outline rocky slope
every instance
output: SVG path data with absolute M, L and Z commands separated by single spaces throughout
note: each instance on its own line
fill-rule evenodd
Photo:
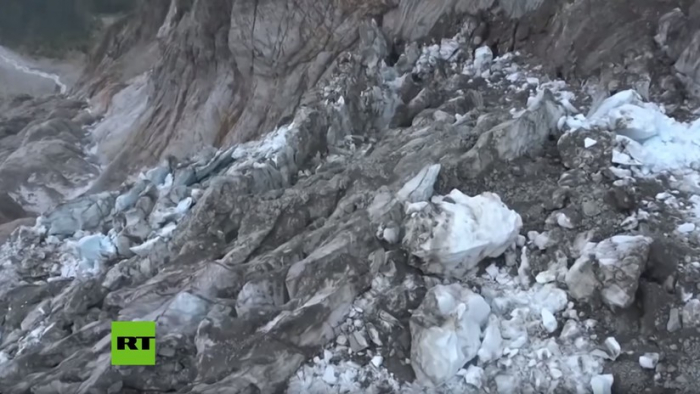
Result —
M 89 97 L 91 116 L 82 101 L 61 97 L 13 100 L 4 119 L 0 179 L 8 195 L 41 216 L 21 222 L 22 208 L 0 198 L 0 218 L 12 233 L 0 249 L 0 387 L 1 393 L 251 393 L 470 392 L 527 393 L 694 392 L 698 371 L 695 349 L 700 337 L 700 300 L 695 298 L 698 262 L 700 123 L 673 121 L 693 118 L 698 5 L 641 1 L 628 8 L 623 1 L 424 1 L 315 3 L 272 1 L 220 1 L 142 1 L 139 15 L 115 24 L 73 94 Z M 156 320 L 158 361 L 155 367 L 122 367 L 110 365 L 110 322 L 114 320 Z M 100 172 L 100 179 L 83 196 L 73 198 Z M 37 209 L 36 190 L 44 191 L 47 208 Z M 103 159 L 104 171 L 90 160 Z
M 368 20 L 374 18 L 386 37 L 390 56 L 397 56 L 408 43 L 451 35 L 466 17 L 473 22 L 472 43 L 489 45 L 498 53 L 523 49 L 538 56 L 552 74 L 578 78 L 601 77 L 609 83 L 623 72 L 630 75 L 620 82 L 638 85 L 643 89 L 660 89 L 670 67 L 657 68 L 660 51 L 654 40 L 660 16 L 674 8 L 665 2 L 641 1 L 630 8 L 625 1 L 586 1 L 570 3 L 554 1 L 441 0 L 430 4 L 418 0 L 349 2 L 340 0 L 321 6 L 314 3 L 277 1 L 237 2 L 229 0 L 184 2 L 160 0 L 141 4 L 136 16 L 116 25 L 94 55 L 81 86 L 103 106 L 119 91 L 147 79 L 147 87 L 138 100 L 149 100 L 149 107 L 127 112 L 134 123 L 120 135 L 118 144 L 105 143 L 105 159 L 110 165 L 94 191 L 117 186 L 131 169 L 156 164 L 158 159 L 171 154 L 181 158 L 211 144 L 221 147 L 259 137 L 293 115 L 300 106 L 313 99 L 311 93 L 343 51 L 355 48 Z M 673 46 L 665 56 L 691 84 L 696 50 L 691 45 L 695 12 L 687 1 L 677 19 L 656 37 L 662 41 L 669 37 Z M 622 87 L 605 86 L 614 90 Z

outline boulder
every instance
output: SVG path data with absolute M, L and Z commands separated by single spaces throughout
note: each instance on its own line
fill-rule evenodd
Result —
M 413 203 L 427 201 L 432 197 L 434 190 L 434 185 L 437 180 L 440 169 L 440 164 L 435 164 L 424 168 L 414 177 L 401 188 L 397 193 L 397 198 L 401 201 L 409 203 Z
M 682 319 L 682 324 L 684 328 L 689 328 L 700 327 L 700 300 L 696 299 L 690 299 L 684 306 L 681 313 Z
M 49 235 L 55 235 L 68 236 L 72 235 L 79 230 L 92 231 L 100 228 L 111 215 L 117 194 L 112 192 L 104 192 L 98 194 L 82 197 L 61 205 L 44 217 L 38 218 L 38 223 L 46 227 Z
M 43 139 L 36 141 L 31 141 L 21 146 L 9 155 L 5 161 L 0 164 L 0 189 L 15 196 L 18 202 L 29 211 L 40 214 L 64 201 L 76 190 L 86 185 L 88 181 L 96 175 L 98 171 L 95 165 L 86 160 L 86 156 L 82 149 L 73 142 L 69 142 L 59 139 Z
M 612 155 L 614 144 L 613 136 L 608 132 L 597 129 L 590 130 L 578 130 L 571 132 L 567 132 L 560 137 L 557 144 L 557 148 L 563 164 L 570 169 L 582 169 L 591 173 L 595 173 L 601 170 L 609 167 L 612 163 Z
M 588 299 L 599 296 L 606 305 L 612 309 L 627 308 L 634 302 L 640 276 L 645 269 L 652 242 L 651 238 L 644 236 L 617 235 L 597 243 L 587 243 L 583 250 L 581 255 L 567 273 L 565 280 L 572 297 L 579 300 Z
M 411 364 L 416 375 L 417 381 L 423 384 L 438 386 L 454 376 L 468 362 L 477 356 L 480 348 L 482 328 L 485 328 L 490 312 L 490 307 L 481 296 L 457 284 L 447 286 L 438 285 L 429 290 L 424 300 L 410 318 L 411 341 Z
M 549 90 L 543 90 L 525 113 L 518 117 L 504 122 L 496 126 L 479 136 L 475 145 L 466 153 L 456 158 L 446 158 L 442 164 L 448 168 L 459 168 L 464 177 L 472 179 L 477 177 L 492 165 L 500 161 L 507 162 L 529 154 L 535 155 L 542 152 L 544 145 L 548 138 L 556 129 L 557 123 L 563 114 L 563 110 L 558 106 Z
M 415 203 L 407 205 L 407 217 L 404 223 L 405 233 L 402 243 L 410 252 L 422 260 L 419 267 L 423 272 L 461 278 L 482 260 L 489 257 L 498 257 L 515 243 L 522 225 L 522 217 L 502 203 L 498 195 L 491 193 L 485 193 L 472 197 L 467 196 L 455 189 L 449 195 L 433 197 L 432 202 Z

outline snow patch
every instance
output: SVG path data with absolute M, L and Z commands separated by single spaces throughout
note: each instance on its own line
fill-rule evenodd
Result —
M 371 362 L 364 366 L 352 361 L 342 360 L 334 361 L 332 352 L 325 350 L 322 357 L 315 357 L 312 363 L 302 366 L 290 380 L 286 394 L 321 394 L 360 393 L 377 394 L 385 392 L 399 392 L 400 385 L 386 369 Z
M 575 117 L 567 117 L 567 123 L 573 131 L 580 128 L 587 129 L 598 127 L 614 131 L 618 134 L 618 141 L 624 149 L 613 158 L 616 163 L 626 165 L 643 165 L 653 172 L 691 167 L 700 162 L 700 119 L 690 123 L 679 122 L 667 116 L 662 107 L 652 103 L 645 103 L 637 92 L 629 89 L 618 93 L 605 100 L 587 118 Z
M 67 278 L 98 274 L 102 269 L 105 261 L 115 256 L 117 252 L 115 246 L 110 238 L 102 234 L 95 234 L 81 237 L 77 242 L 68 240 L 64 246 L 64 251 L 69 252 L 63 254 L 61 258 L 61 276 Z

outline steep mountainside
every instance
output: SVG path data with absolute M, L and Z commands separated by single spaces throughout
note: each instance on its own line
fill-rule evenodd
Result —
M 695 393 L 700 375 L 700 297 L 700 121 L 697 101 L 700 63 L 700 1 L 531 0 L 147 0 L 111 24 L 91 53 L 79 82 L 68 87 L 57 73 L 6 61 L 5 66 L 24 75 L 53 81 L 60 93 L 38 97 L 24 94 L 0 102 L 0 394 L 498 393 L 503 394 L 568 393 Z M 113 321 L 155 321 L 154 365 L 114 365 Z
M 149 87 L 141 93 L 148 96 L 149 105 L 130 114 L 134 121 L 116 147 L 107 142 L 104 152 L 110 165 L 95 190 L 113 187 L 123 180 L 127 169 L 153 164 L 169 154 L 182 158 L 206 146 L 225 146 L 259 137 L 293 114 L 300 105 L 315 99 L 310 93 L 321 77 L 328 72 L 342 51 L 356 48 L 360 34 L 370 18 L 376 18 L 394 54 L 409 42 L 420 42 L 454 32 L 467 17 L 474 22 L 473 44 L 490 44 L 497 54 L 522 49 L 537 55 L 549 70 L 564 77 L 612 79 L 612 74 L 630 73 L 624 84 L 649 85 L 645 89 L 661 89 L 663 78 L 671 71 L 668 66 L 658 70 L 658 48 L 654 41 L 655 28 L 661 15 L 679 5 L 685 9 L 680 20 L 670 26 L 672 39 L 677 49 L 669 53 L 668 62 L 673 64 L 690 42 L 695 11 L 689 11 L 690 3 L 638 1 L 631 8 L 627 1 L 545 1 L 441 0 L 429 3 L 416 0 L 351 1 L 341 0 L 326 3 L 274 0 L 252 1 L 158 1 L 141 3 L 136 15 L 120 23 L 94 55 L 93 65 L 84 80 L 85 92 L 99 98 L 102 106 L 126 84 L 140 83 L 131 79 L 143 72 Z M 678 71 L 693 80 L 693 51 L 689 61 L 681 59 L 677 64 Z

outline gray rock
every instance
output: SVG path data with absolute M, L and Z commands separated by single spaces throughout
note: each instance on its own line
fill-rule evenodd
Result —
M 40 218 L 38 223 L 44 226 L 46 226 L 50 235 L 72 235 L 79 230 L 85 230 L 92 231 L 98 229 L 110 217 L 116 198 L 116 193 L 105 192 L 99 194 L 83 197 L 62 205 L 58 207 L 45 217 Z
M 547 90 L 534 107 L 518 118 L 504 122 L 481 135 L 474 146 L 466 153 L 457 159 L 453 158 L 443 161 L 443 167 L 450 168 L 460 168 L 465 176 L 471 178 L 476 177 L 492 165 L 498 161 L 510 161 L 527 154 L 536 154 L 542 151 L 544 144 L 549 136 L 556 128 L 557 123 L 563 112 L 554 102 L 551 93 Z
M 59 118 L 54 118 L 42 123 L 37 124 L 30 126 L 23 132 L 24 138 L 21 145 L 26 145 L 34 142 L 46 140 L 58 140 L 74 144 L 79 142 L 83 133 L 79 126 L 73 122 Z
M 686 303 L 682 310 L 682 323 L 684 328 L 689 328 L 696 327 L 700 326 L 700 300 L 696 299 L 692 299 Z
M 317 292 L 328 286 L 328 281 L 342 283 L 363 278 L 360 283 L 368 279 L 369 267 L 367 259 L 371 251 L 368 246 L 373 244 L 368 242 L 358 242 L 353 235 L 354 231 L 345 231 L 304 259 L 291 266 L 287 274 L 286 283 L 290 297 L 306 300 L 310 298 Z M 355 226 L 367 226 L 362 221 L 358 221 Z M 366 236 L 373 236 L 372 232 L 368 230 Z
M 130 208 L 135 204 L 142 192 L 144 192 L 148 186 L 148 182 L 144 180 L 140 180 L 133 185 L 127 192 L 117 197 L 115 201 L 114 214 L 122 212 Z
M 462 368 L 480 340 L 482 324 L 462 324 L 472 304 L 447 317 L 438 315 L 433 292 L 421 305 L 426 288 L 439 280 L 419 277 L 410 265 L 426 268 L 399 240 L 406 213 L 396 190 L 410 202 L 430 200 L 434 190 L 497 191 L 524 219 L 527 230 L 542 231 L 547 210 L 568 214 L 580 230 L 604 240 L 619 222 L 610 205 L 600 203 L 606 181 L 589 173 L 607 166 L 607 146 L 601 142 L 581 151 L 581 134 L 559 139 L 559 159 L 552 140 L 562 111 L 549 94 L 515 120 L 507 110 L 528 96 L 526 91 L 514 100 L 501 89 L 499 78 L 508 71 L 499 59 L 491 62 L 495 77 L 489 81 L 460 74 L 462 64 L 437 64 L 411 75 L 424 43 L 451 35 L 450 28 L 467 21 L 455 59 L 470 55 L 469 42 L 499 50 L 547 53 L 544 68 L 585 77 L 623 51 L 628 78 L 615 71 L 603 82 L 607 90 L 633 84 L 653 96 L 662 70 L 646 71 L 651 31 L 656 29 L 656 18 L 674 5 L 639 1 L 632 6 L 622 1 L 585 0 L 569 3 L 503 0 L 497 5 L 492 1 L 399 1 L 339 2 L 321 6 L 311 1 L 252 3 L 217 0 L 189 3 L 162 1 L 139 2 L 138 10 L 113 27 L 92 58 L 79 91 L 106 103 L 127 79 L 152 69 L 142 77 L 148 88 L 147 111 L 136 117 L 117 156 L 93 190 L 116 186 L 132 168 L 162 162 L 129 188 L 97 200 L 94 194 L 62 206 L 39 221 L 49 230 L 19 228 L 1 252 L 0 314 L 3 352 L 12 359 L 0 366 L 0 390 L 4 393 L 109 393 L 126 392 L 257 393 L 284 392 L 290 375 L 345 329 L 341 326 L 354 303 L 369 304 L 358 324 L 367 330 L 345 334 L 352 349 L 385 358 L 383 365 L 403 381 L 414 379 L 409 371 L 400 375 L 394 367 L 411 355 L 420 380 L 441 383 L 445 371 Z M 602 299 L 615 309 L 629 304 L 644 266 L 646 238 L 640 237 L 626 250 L 610 239 L 605 249 L 584 250 L 589 266 L 569 270 L 579 277 L 568 281 L 571 293 Z M 109 321 L 136 319 L 159 321 L 157 366 L 120 368 L 109 364 Z M 82 231 L 109 234 L 120 253 L 119 260 L 94 277 L 55 281 L 63 260 L 61 241 Z M 58 130 L 64 122 L 48 123 L 32 112 L 31 120 L 7 120 L 0 109 L 0 167 L 18 148 L 72 137 Z M 430 338 L 430 327 L 456 332 L 450 324 L 475 328 L 463 357 L 438 373 L 430 368 L 437 346 L 409 345 Z M 554 228 L 544 251 L 528 250 L 532 267 L 555 256 L 565 267 L 566 259 L 579 257 L 571 244 L 574 232 Z M 689 47 L 677 40 L 675 16 L 658 29 L 667 55 Z M 493 392 L 517 382 L 515 370 L 483 382 Z M 632 199 L 615 209 L 634 210 L 636 196 L 649 193 L 644 184 L 625 191 Z M 260 142 L 255 139 L 277 127 L 288 132 Z M 165 224 L 178 226 L 170 236 L 155 237 Z M 55 119 L 73 119 L 76 112 L 57 110 Z M 591 317 L 606 325 L 605 312 L 594 308 Z M 190 211 L 174 212 L 178 203 L 189 198 Z M 196 150 L 202 153 L 188 160 L 179 159 Z M 227 147 L 249 141 L 218 152 L 209 145 Z M 41 182 L 62 171 L 56 167 Z M 636 230 L 647 235 L 646 222 Z M 431 231 L 413 232 L 429 238 Z M 387 127 L 392 120 L 403 128 Z M 509 253 L 508 265 L 518 261 Z
M 28 215 L 21 206 L 5 193 L 0 193 L 0 225 L 19 219 L 27 217 Z
M 240 348 L 245 339 L 254 332 L 255 327 L 249 320 L 233 318 L 225 316 L 215 319 L 207 318 L 200 323 L 197 329 L 195 340 L 197 351 L 198 381 L 208 384 L 214 383 L 226 376 L 239 361 L 231 358 L 230 354 Z
M 0 245 L 4 244 L 6 240 L 8 240 L 13 232 L 17 229 L 21 227 L 33 227 L 36 222 L 36 218 L 24 218 L 11 221 L 0 225 Z
M 562 162 L 567 168 L 574 169 L 583 169 L 590 173 L 594 173 L 610 166 L 612 162 L 613 139 L 610 133 L 596 129 L 578 131 L 566 133 L 559 138 L 557 145 Z
M 349 339 L 350 344 L 350 348 L 351 348 L 353 352 L 361 352 L 369 347 L 367 340 L 361 331 L 356 331 L 352 333 Z
M 689 45 L 683 51 L 674 66 L 678 76 L 684 84 L 690 93 L 696 97 L 700 97 L 700 68 L 700 31 L 696 31 L 693 35 Z
M 692 28 L 688 17 L 678 8 L 676 8 L 660 17 L 656 34 L 654 40 L 668 57 L 673 61 L 677 61 L 681 54 L 687 47 L 690 42 Z
M 599 296 L 606 305 L 613 309 L 618 308 L 627 308 L 634 302 L 640 276 L 645 269 L 652 239 L 644 236 L 622 236 L 618 235 L 607 239 L 597 244 L 589 243 L 584 249 L 581 255 L 567 273 L 565 279 L 571 295 L 576 299 L 590 299 Z
M 275 276 L 265 277 L 249 282 L 245 284 L 239 293 L 236 303 L 236 311 L 239 316 L 245 316 L 253 312 L 257 312 L 281 307 L 284 303 L 286 292 L 284 280 L 280 275 Z
M 403 202 L 414 203 L 424 201 L 429 201 L 430 197 L 432 197 L 434 190 L 433 188 L 438 176 L 441 167 L 438 163 L 424 168 L 414 177 L 401 188 L 397 193 L 397 198 Z
M 39 214 L 65 201 L 72 191 L 83 187 L 98 174 L 97 166 L 87 160 L 85 152 L 81 149 L 80 144 L 84 132 L 73 122 L 63 119 L 52 119 L 45 122 L 31 125 L 21 132 L 23 140 L 4 160 L 0 160 L 0 189 L 10 194 L 27 210 Z
M 158 325 L 159 333 L 163 333 L 194 334 L 200 321 L 205 317 L 211 305 L 210 302 L 188 292 L 180 292 L 171 300 L 156 321 Z
M 669 332 L 675 332 L 681 329 L 681 323 L 679 310 L 676 308 L 672 308 L 670 311 L 667 325 L 666 327 Z

